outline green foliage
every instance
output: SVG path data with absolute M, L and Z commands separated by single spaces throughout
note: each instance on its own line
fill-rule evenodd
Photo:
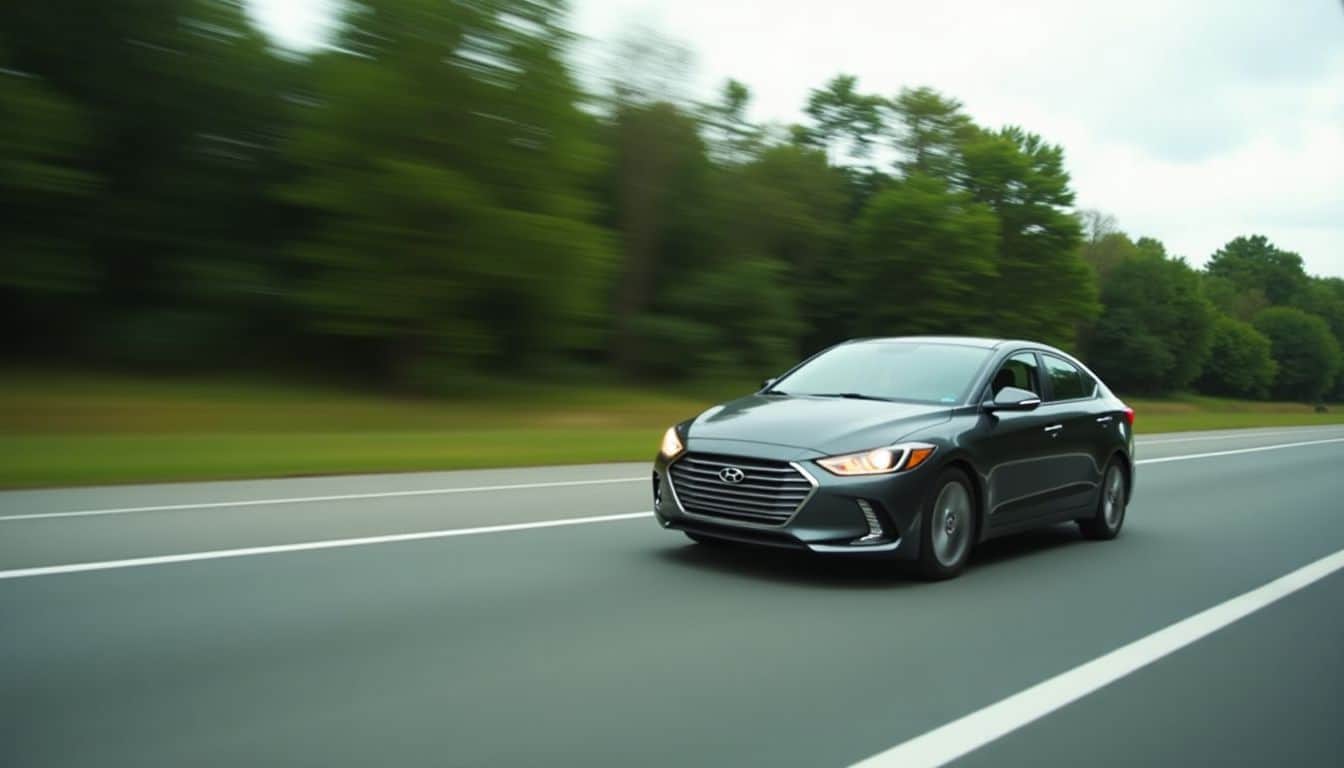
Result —
M 1264 399 L 1269 396 L 1278 371 L 1278 365 L 1273 358 L 1270 340 L 1251 325 L 1220 314 L 1213 322 L 1209 355 L 1197 384 L 1199 390 L 1210 394 L 1259 399 Z
M 0 4 L 0 321 L 23 330 L 14 357 L 155 368 L 296 368 L 430 391 L 505 371 L 593 364 L 634 376 L 757 378 L 822 347 L 854 335 L 950 332 L 1033 338 L 1071 348 L 1081 335 L 1098 368 L 1121 389 L 1164 392 L 1196 382 L 1207 391 L 1262 395 L 1267 381 L 1263 339 L 1235 321 L 1266 317 L 1266 307 L 1295 306 L 1344 340 L 1344 281 L 1307 278 L 1298 257 L 1255 235 L 1228 242 L 1200 277 L 1152 240 L 1130 240 L 1104 213 L 1076 211 L 1062 149 L 1023 129 L 978 126 L 955 99 L 928 88 L 905 88 L 891 98 L 864 92 L 854 76 L 839 75 L 808 95 L 804 126 L 757 125 L 750 120 L 751 89 L 731 79 L 707 105 L 683 98 L 690 56 L 686 48 L 645 29 L 621 41 L 608 92 L 584 93 L 572 71 L 574 37 L 563 0 L 365 0 L 347 5 L 332 44 L 306 56 L 279 55 L 236 0 L 72 0 Z M 1276 391 L 1344 391 L 1329 355 L 1306 356 L 1263 328 L 1281 365 Z M 1305 365 L 1311 385 L 1285 383 Z
M 965 150 L 963 145 L 974 129 L 972 122 L 962 111 L 962 103 L 946 97 L 927 87 L 903 89 L 891 103 L 890 108 L 896 119 L 896 145 L 902 152 L 903 157 L 897 164 L 902 173 L 919 173 L 950 180 L 962 174 L 961 152 Z
M 498 1 L 442 8 L 438 3 L 387 1 L 360 5 L 349 20 L 347 50 L 330 51 L 314 63 L 317 105 L 304 114 L 304 127 L 288 148 L 300 178 L 286 189 L 285 199 L 309 212 L 316 224 L 293 252 L 308 274 L 299 295 L 316 332 L 372 341 L 373 361 L 396 380 L 433 359 L 463 367 L 515 367 L 555 350 L 573 348 L 600 312 L 607 266 L 607 238 L 591 221 L 596 213 L 583 188 L 596 171 L 587 118 L 577 108 L 579 93 L 562 64 L 567 37 L 546 4 L 529 4 L 531 27 L 510 22 L 513 5 Z
M 726 164 L 732 164 L 750 161 L 759 150 L 763 139 L 763 129 L 752 124 L 747 118 L 746 113 L 751 97 L 750 89 L 744 84 L 731 78 L 725 83 L 718 101 L 703 107 L 704 133 L 716 159 Z
M 1235 238 L 1213 255 L 1206 268 L 1209 275 L 1227 279 L 1236 290 L 1243 293 L 1259 291 L 1271 305 L 1289 305 L 1300 299 L 1306 290 L 1308 281 L 1301 258 L 1298 254 L 1278 249 L 1262 235 Z
M 1168 258 L 1158 242 L 1145 239 L 1134 245 L 1134 254 L 1112 268 L 1100 298 L 1105 309 L 1086 340 L 1086 359 L 1113 388 L 1127 392 L 1156 393 L 1180 390 L 1191 384 L 1200 373 L 1210 347 L 1215 310 L 1201 294 L 1198 274 L 1182 260 Z
M 1291 307 L 1271 307 L 1258 314 L 1254 321 L 1255 328 L 1269 339 L 1278 370 L 1273 387 L 1274 397 L 1308 402 L 1319 400 L 1334 382 L 1342 364 L 1340 346 L 1330 332 L 1329 326 L 1321 318 Z
M 751 164 L 729 172 L 717 188 L 720 201 L 716 208 L 726 215 L 715 229 L 723 232 L 730 253 L 760 253 L 783 267 L 779 279 L 789 294 L 797 315 L 795 347 L 805 354 L 848 337 L 854 316 L 847 279 L 850 179 L 840 170 L 827 164 L 824 152 L 785 144 L 763 150 Z
M 982 294 L 991 298 L 983 322 L 998 335 L 1038 339 L 1066 347 L 1072 346 L 1079 325 L 1094 318 L 1099 311 L 1094 274 L 1077 252 L 1082 233 L 1078 222 L 1069 209 L 1074 200 L 1060 147 L 1045 143 L 1039 136 L 1012 127 L 998 131 L 970 130 L 964 144 L 965 186 L 975 199 L 993 209 L 999 220 L 998 277 L 991 283 L 982 283 Z
M 41 80 L 6 67 L 6 57 L 0 49 L 0 286 L 31 295 L 77 293 L 87 289 L 93 278 L 93 266 L 77 252 L 77 242 L 71 242 L 61 214 L 84 205 L 96 189 L 97 178 L 80 166 L 88 141 L 79 109 Z
M 840 159 L 847 157 L 866 158 L 883 126 L 881 111 L 884 102 L 878 97 L 859 93 L 857 86 L 857 77 L 850 75 L 838 75 L 822 87 L 811 92 L 805 110 L 813 124 L 806 135 L 818 146 L 825 148 L 831 156 Z
M 1301 308 L 1325 320 L 1339 346 L 1344 349 L 1344 279 L 1312 277 L 1309 282 L 1306 292 L 1299 304 Z M 1344 365 L 1342 365 L 1333 385 L 1327 390 L 1327 397 L 1336 400 L 1344 400 Z
M 976 295 L 977 278 L 992 278 L 995 272 L 996 220 L 989 207 L 975 202 L 968 194 L 949 189 L 944 180 L 913 174 L 875 197 L 856 223 L 856 252 L 848 282 L 858 316 L 858 335 L 897 335 L 938 332 L 970 332 L 979 318 L 980 297 Z

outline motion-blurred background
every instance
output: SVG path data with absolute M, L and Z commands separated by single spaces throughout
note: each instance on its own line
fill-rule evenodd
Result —
M 1253 231 L 1233 232 L 1200 270 L 1169 253 L 1158 239 L 1128 236 L 1106 212 L 1076 209 L 1064 149 L 1026 127 L 980 125 L 951 94 L 917 86 L 878 94 L 844 73 L 812 87 L 795 123 L 754 123 L 749 85 L 731 79 L 707 96 L 688 86 L 689 49 L 652 28 L 636 26 L 580 58 L 565 3 L 554 0 L 365 0 L 335 6 L 325 42 L 302 52 L 277 46 L 245 3 L 228 0 L 15 0 L 0 7 L 0 311 L 9 331 L 0 417 L 0 484 L 18 485 L 641 458 L 652 453 L 660 429 L 714 399 L 741 393 L 814 351 L 851 336 L 950 333 L 1036 338 L 1077 352 L 1123 395 L 1150 399 L 1146 429 L 1314 422 L 1335 417 L 1307 404 L 1344 397 L 1344 279 L 1308 275 L 1300 256 Z

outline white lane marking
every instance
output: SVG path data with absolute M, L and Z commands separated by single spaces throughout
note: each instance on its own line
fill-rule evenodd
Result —
M 637 482 L 647 478 L 617 478 L 590 480 L 542 482 L 518 484 L 380 492 L 302 497 L 163 505 L 24 514 L 0 516 L 0 522 L 9 521 L 125 514 L 143 512 L 172 511 L 272 505 L 313 503 L 339 501 L 468 493 L 528 489 L 582 486 Z
M 445 538 L 482 534 L 560 527 L 638 519 L 652 516 L 652 511 L 479 527 L 384 535 L 345 539 L 306 542 L 144 557 L 120 560 L 37 567 L 0 571 L 0 580 L 91 571 L 96 571 L 165 564 L 339 548 Z
M 1344 550 L 1340 550 L 1259 587 L 1173 624 L 1113 651 L 855 764 L 864 768 L 883 768 L 890 765 L 908 768 L 940 766 L 976 750 L 1174 652 L 1183 648 L 1344 568 Z
M 0 579 L 24 577 L 193 561 L 367 545 L 565 526 L 626 520 L 652 516 L 652 511 L 602 516 L 597 516 L 446 530 L 298 543 L 147 557 L 122 560 L 35 567 L 0 572 Z M 1139 464 L 1186 460 L 1329 443 L 1344 442 L 1344 438 L 1267 446 L 1237 450 L 1140 460 Z M 411 491 L 388 494 L 364 494 L 355 498 L 425 493 L 429 491 Z M 578 481 L 582 483 L 607 482 L 627 482 L 623 480 Z M 290 500 L 275 500 L 265 503 L 286 503 Z M 227 502 L 231 507 L 247 502 Z M 464 491 L 470 489 L 445 489 L 453 491 Z M 501 486 L 506 489 L 522 486 Z
M 1298 447 L 1344 442 L 1344 437 L 1328 439 L 1262 446 L 1205 453 L 1166 457 L 1159 457 L 1138 460 L 1134 463 L 1139 465 L 1171 462 L 1259 452 Z
M 268 499 L 132 507 L 23 514 L 0 516 L 0 522 L 58 518 L 112 515 L 146 512 L 173 511 L 309 503 L 467 493 L 641 482 L 646 481 L 644 477 L 545 482 L 456 488 L 448 488 Z M 1204 458 L 1344 441 L 1342 437 L 1329 439 L 1263 446 L 1227 451 L 1137 460 L 1138 465 Z
M 1239 432 L 1227 434 L 1153 439 L 1146 439 L 1141 436 L 1136 437 L 1136 442 L 1141 446 L 1202 441 L 1212 441 L 1234 439 L 1253 439 L 1261 437 L 1274 437 L 1288 435 L 1300 435 L 1328 431 L 1338 431 L 1341 427 L 1305 427 L 1288 431 L 1244 433 Z

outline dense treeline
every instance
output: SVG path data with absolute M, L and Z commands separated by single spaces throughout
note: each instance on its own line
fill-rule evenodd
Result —
M 19 334 L 17 359 L 184 369 L 281 367 L 430 390 L 469 373 L 526 372 L 573 361 L 635 377 L 764 376 L 833 341 L 862 334 L 963 333 L 1036 338 L 1077 350 L 1122 391 L 1161 392 L 1192 388 L 1217 394 L 1303 399 L 1344 396 L 1339 341 L 1344 338 L 1344 281 L 1306 276 L 1300 258 L 1258 237 L 1238 237 L 1197 271 L 1150 239 L 1130 240 L 1105 215 L 1076 211 L 1062 149 L 1023 129 L 978 126 L 955 100 L 924 87 L 886 96 L 864 92 L 853 77 L 839 76 L 810 93 L 802 125 L 756 125 L 747 118 L 750 90 L 730 81 L 712 103 L 695 104 L 675 94 L 683 57 L 675 46 L 647 35 L 626 41 L 607 88 L 586 91 L 576 77 L 563 0 L 364 0 L 351 6 L 333 43 L 304 58 L 277 53 L 232 0 L 170 0 L 154 3 L 72 0 L 63 4 L 13 3 L 0 10 L 0 309 Z

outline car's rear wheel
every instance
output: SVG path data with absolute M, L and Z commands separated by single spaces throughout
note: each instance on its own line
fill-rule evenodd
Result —
M 975 541 L 977 519 L 974 494 L 971 489 L 969 478 L 959 469 L 950 466 L 938 476 L 934 489 L 921 512 L 921 544 L 919 564 L 920 574 L 927 579 L 936 580 L 954 577 L 964 570 Z
M 1114 458 L 1109 462 L 1103 476 L 1099 500 L 1093 517 L 1077 521 L 1084 537 L 1095 540 L 1112 540 L 1119 534 L 1124 522 L 1128 498 L 1128 480 L 1125 470 L 1118 459 Z

